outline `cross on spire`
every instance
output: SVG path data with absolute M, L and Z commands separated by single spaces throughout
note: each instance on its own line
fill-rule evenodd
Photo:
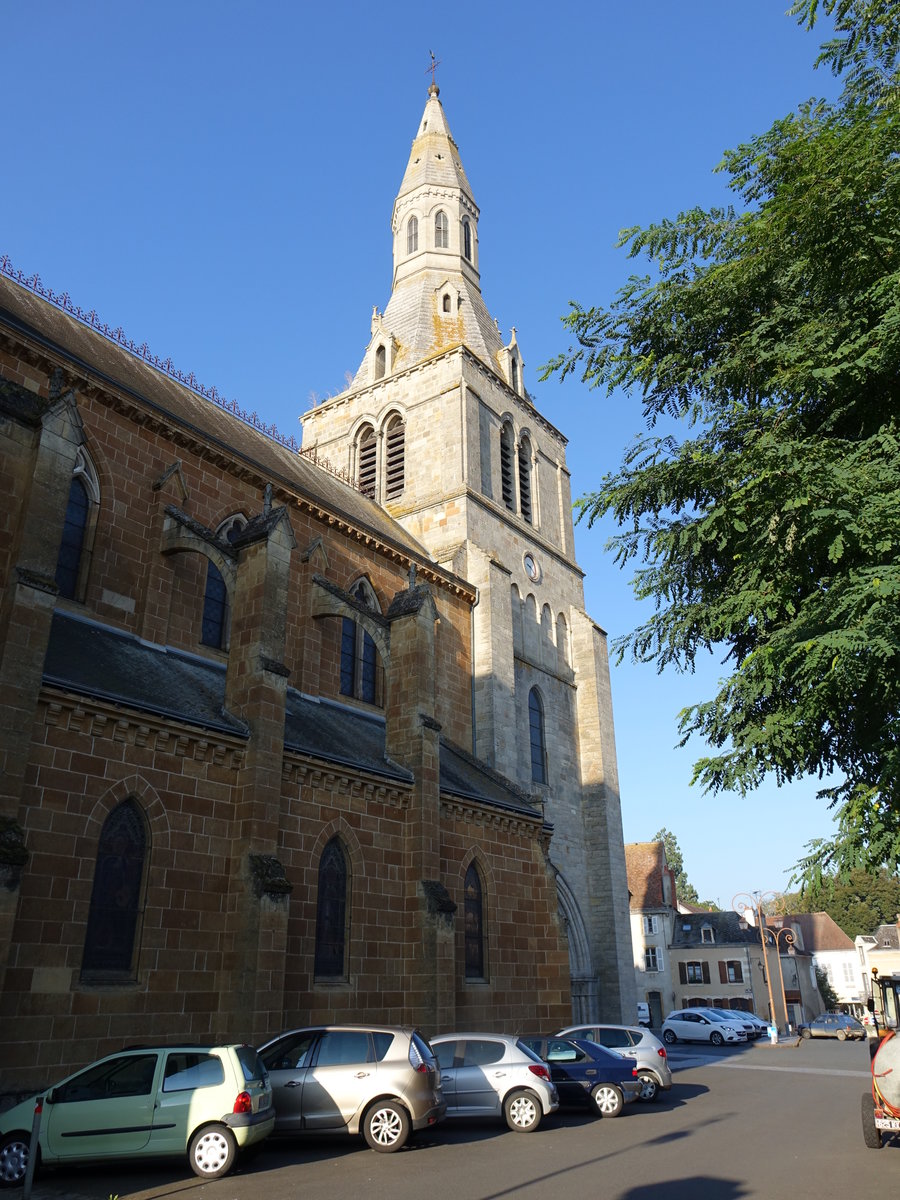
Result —
M 437 60 L 433 51 L 429 51 L 431 59 L 430 67 L 426 68 L 426 73 L 431 72 L 432 76 L 432 88 L 436 88 L 435 74 L 437 66 L 440 65 L 441 60 Z

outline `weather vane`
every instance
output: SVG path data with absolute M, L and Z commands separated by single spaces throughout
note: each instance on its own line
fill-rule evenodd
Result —
M 430 50 L 429 52 L 431 59 L 430 67 L 426 68 L 426 73 L 431 72 L 432 76 L 432 87 L 436 86 L 435 78 L 435 74 L 437 66 L 440 65 L 440 60 L 436 59 L 434 52 Z

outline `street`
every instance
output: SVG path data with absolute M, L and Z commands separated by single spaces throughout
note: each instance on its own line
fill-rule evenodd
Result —
M 203 1183 L 180 1165 L 142 1166 L 138 1174 L 115 1166 L 43 1174 L 35 1183 L 33 1200 L 126 1200 L 257 1200 L 262 1193 L 269 1200 L 322 1200 L 365 1195 L 368 1200 L 545 1200 L 549 1192 L 570 1200 L 734 1200 L 746 1197 L 798 1200 L 873 1194 L 887 1185 L 893 1188 L 900 1165 L 900 1143 L 888 1142 L 880 1152 L 864 1148 L 860 1123 L 860 1097 L 869 1085 L 869 1056 L 866 1044 L 820 1041 L 791 1045 L 752 1044 L 737 1048 L 675 1045 L 670 1052 L 675 1078 L 673 1089 L 654 1104 L 631 1104 L 619 1119 L 600 1120 L 578 1110 L 562 1110 L 532 1134 L 514 1134 L 501 1124 L 449 1123 L 417 1135 L 403 1152 L 382 1156 L 367 1149 L 360 1138 L 271 1143 L 224 1180 Z

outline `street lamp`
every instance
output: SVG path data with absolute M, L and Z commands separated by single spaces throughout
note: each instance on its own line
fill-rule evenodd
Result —
M 766 929 L 762 905 L 766 901 L 777 898 L 778 893 L 771 891 L 769 892 L 738 893 L 732 898 L 733 909 L 737 912 L 751 925 L 756 924 L 759 930 L 761 945 L 763 950 L 764 974 L 768 992 L 770 1021 L 777 1026 L 776 1013 L 771 983 L 771 973 L 768 967 Z M 749 909 L 751 916 L 746 916 Z
M 767 927 L 765 929 L 765 934 L 773 940 L 770 944 L 774 944 L 779 968 L 779 973 L 785 1019 L 785 1032 L 787 1032 L 788 1018 L 786 995 L 781 961 L 780 940 L 783 936 L 786 947 L 794 946 L 795 939 L 792 930 L 787 926 L 783 926 L 776 931 Z

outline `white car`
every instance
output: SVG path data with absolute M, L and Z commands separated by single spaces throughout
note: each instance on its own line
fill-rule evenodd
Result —
M 640 1027 L 601 1023 L 567 1028 L 558 1031 L 559 1035 L 587 1039 L 623 1055 L 632 1057 L 636 1060 L 641 1087 L 637 1099 L 647 1102 L 655 1100 L 660 1090 L 669 1090 L 672 1085 L 672 1074 L 665 1047 L 659 1039 L 647 1029 Z
M 767 1035 L 768 1029 L 768 1023 L 754 1013 L 733 1009 L 712 1009 L 711 1011 L 718 1014 L 726 1019 L 739 1023 L 747 1029 L 748 1038 L 757 1038 Z
M 548 1066 L 535 1052 L 514 1036 L 491 1033 L 465 1033 L 442 1034 L 429 1040 L 439 1064 L 447 1117 L 497 1117 L 505 1119 L 509 1128 L 517 1132 L 530 1132 L 537 1129 L 543 1117 L 556 1111 L 559 1106 L 558 1094 Z
M 717 1019 L 699 1007 L 671 1012 L 663 1022 L 662 1031 L 663 1040 L 670 1045 L 678 1041 L 692 1041 L 709 1042 L 713 1045 L 738 1043 L 747 1041 L 746 1033 L 735 1025 L 721 1018 Z

